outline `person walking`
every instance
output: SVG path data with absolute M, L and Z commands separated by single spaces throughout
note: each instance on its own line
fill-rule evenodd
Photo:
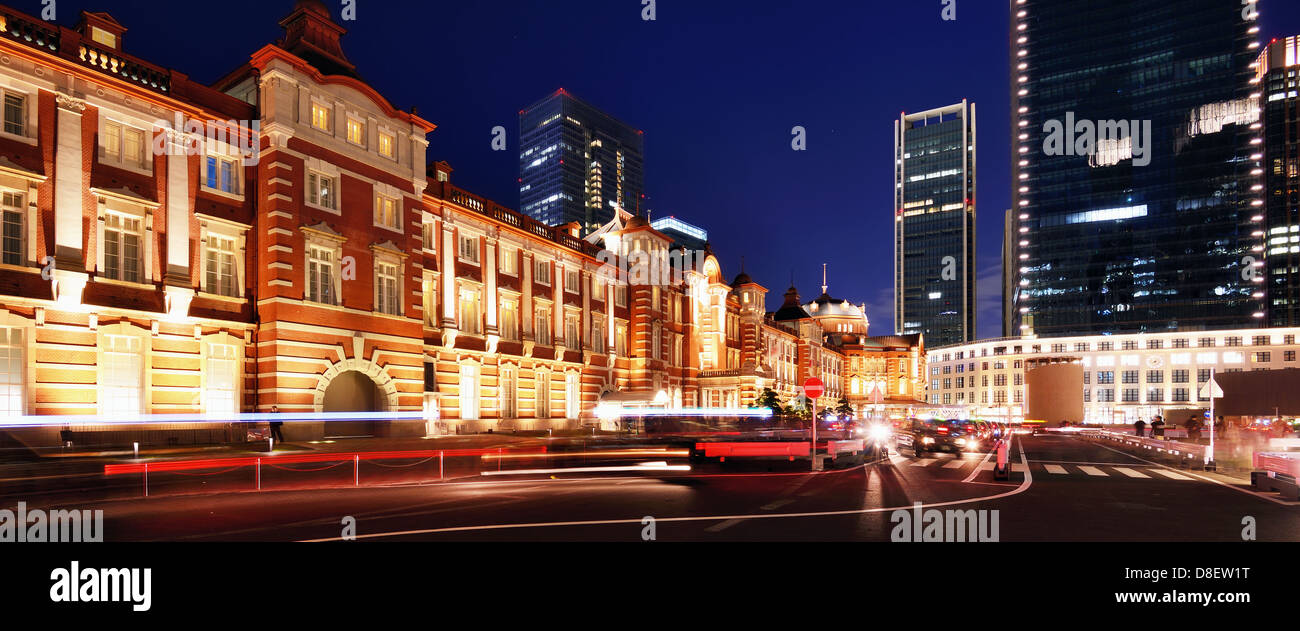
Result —
M 1164 426 L 1165 424 L 1161 416 L 1156 416 L 1151 424 L 1152 428 L 1152 436 L 1156 438 L 1164 438 Z
M 279 442 L 285 442 L 281 429 L 284 422 L 277 420 L 273 420 L 269 423 L 272 439 Z M 279 414 L 278 406 L 273 405 L 271 409 L 271 414 Z
M 1134 425 L 1135 431 L 1137 437 L 1144 437 L 1146 425 L 1145 421 L 1140 418 L 1138 420 Z

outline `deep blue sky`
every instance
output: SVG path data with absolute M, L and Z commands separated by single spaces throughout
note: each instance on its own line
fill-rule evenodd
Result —
M 918 111 L 969 99 L 977 106 L 979 336 L 1000 336 L 1000 253 L 1003 213 L 1009 203 L 1008 0 L 957 0 L 957 21 L 942 21 L 940 0 L 657 0 L 657 21 L 641 21 L 642 0 L 356 0 L 357 21 L 345 23 L 344 48 L 364 78 L 401 109 L 417 105 L 422 116 L 440 126 L 430 137 L 429 159 L 451 162 L 454 183 L 513 208 L 518 206 L 517 112 L 560 86 L 645 131 L 648 206 L 656 217 L 671 214 L 706 227 L 728 278 L 737 274 L 743 255 L 747 271 L 769 290 L 769 309 L 778 305 L 793 273 L 805 301 L 818 294 L 822 262 L 829 263 L 831 294 L 867 305 L 873 334 L 892 334 L 892 126 L 901 111 Z M 72 27 L 82 9 L 109 12 L 129 29 L 123 41 L 126 51 L 206 82 L 216 79 L 280 36 L 278 21 L 292 10 L 292 0 L 229 0 L 223 3 L 58 0 L 59 22 Z M 1300 1 L 1260 0 L 1262 39 L 1300 32 Z M 491 129 L 499 124 L 510 131 L 510 151 L 491 152 Z M 807 152 L 791 151 L 791 127 L 807 128 Z M 9 3 L 39 16 L 39 0 Z M 337 20 L 344 0 L 325 0 Z

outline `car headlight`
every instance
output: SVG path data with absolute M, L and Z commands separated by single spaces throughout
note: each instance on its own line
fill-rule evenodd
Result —
M 873 425 L 870 429 L 870 435 L 874 441 L 882 441 L 888 438 L 890 434 L 890 430 L 887 426 L 881 425 Z

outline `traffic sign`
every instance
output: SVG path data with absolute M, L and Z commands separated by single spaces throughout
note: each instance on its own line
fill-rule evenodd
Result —
M 812 399 L 819 398 L 824 392 L 824 384 L 818 377 L 810 377 L 805 381 L 803 386 L 805 395 Z
M 1199 396 L 1209 398 L 1224 398 L 1224 392 L 1213 377 L 1200 389 Z

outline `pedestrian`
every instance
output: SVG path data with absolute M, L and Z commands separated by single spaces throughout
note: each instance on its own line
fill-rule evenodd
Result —
M 1184 426 L 1187 431 L 1189 438 L 1195 440 L 1200 438 L 1201 430 L 1201 424 L 1198 418 L 1193 415 L 1185 422 Z
M 271 436 L 274 441 L 285 442 L 281 429 L 283 424 L 280 420 L 272 420 L 269 424 L 271 432 Z M 279 414 L 278 406 L 273 405 L 271 409 L 271 414 Z
M 1164 436 L 1164 426 L 1165 424 L 1161 416 L 1156 416 L 1151 424 L 1152 428 L 1152 437 L 1163 438 Z
M 1134 424 L 1135 433 L 1137 437 L 1142 437 L 1145 435 L 1145 431 L 1146 425 L 1145 421 L 1140 418 Z

